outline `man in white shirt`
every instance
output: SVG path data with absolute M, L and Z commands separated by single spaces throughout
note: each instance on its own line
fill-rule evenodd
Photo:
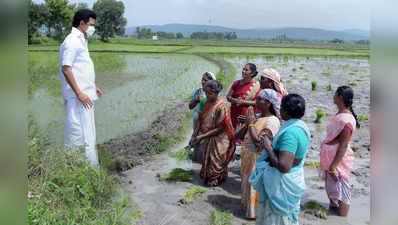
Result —
M 95 31 L 94 25 L 96 19 L 96 15 L 92 10 L 84 9 L 79 11 L 74 15 L 73 22 L 73 27 L 71 32 L 65 39 L 60 49 L 60 75 L 62 86 L 62 90 L 66 112 L 66 117 L 64 127 L 64 141 L 66 147 L 84 147 L 86 155 L 92 165 L 98 166 L 98 155 L 96 149 L 96 137 L 94 113 L 94 101 L 102 96 L 102 91 L 95 86 L 95 77 L 94 66 L 89 54 L 87 37 L 92 35 Z

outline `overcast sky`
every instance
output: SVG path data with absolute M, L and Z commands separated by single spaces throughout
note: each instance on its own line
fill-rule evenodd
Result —
M 306 27 L 330 29 L 336 30 L 349 29 L 362 29 L 369 30 L 370 26 L 370 12 L 371 0 L 259 0 L 122 0 L 125 4 L 125 16 L 128 21 L 127 26 L 148 25 L 159 25 L 171 23 L 218 25 L 235 28 L 264 28 L 287 27 Z M 86 2 L 91 7 L 96 0 L 69 0 L 73 3 Z M 33 0 L 36 2 L 45 2 L 42 0 Z

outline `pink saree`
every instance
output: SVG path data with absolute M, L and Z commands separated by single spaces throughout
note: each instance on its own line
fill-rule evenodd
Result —
M 320 165 L 318 169 L 319 175 L 322 180 L 325 180 L 325 176 L 326 172 L 329 168 L 334 159 L 339 146 L 339 144 L 330 145 L 326 144 L 334 140 L 343 130 L 346 125 L 352 130 L 349 145 L 348 143 L 348 148 L 342 160 L 339 164 L 336 169 L 337 171 L 345 181 L 349 182 L 349 176 L 354 166 L 354 153 L 351 148 L 350 143 L 351 145 L 352 136 L 354 132 L 356 125 L 356 121 L 352 114 L 348 113 L 340 113 L 335 116 L 327 126 L 327 135 L 321 145 L 320 158 Z

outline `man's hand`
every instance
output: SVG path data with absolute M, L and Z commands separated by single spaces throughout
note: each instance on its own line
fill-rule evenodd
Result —
M 98 88 L 96 88 L 96 93 L 99 98 L 101 98 L 103 94 L 103 92 Z
M 91 100 L 88 96 L 89 95 L 87 95 L 82 92 L 80 92 L 78 96 L 79 101 L 83 104 L 85 108 L 90 109 L 93 105 L 92 101 Z

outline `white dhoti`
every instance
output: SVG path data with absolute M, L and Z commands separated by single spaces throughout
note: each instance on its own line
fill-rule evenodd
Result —
M 96 148 L 96 133 L 95 126 L 94 109 L 94 105 L 91 109 L 86 109 L 83 105 L 77 98 L 71 98 L 64 101 L 66 112 L 66 116 L 64 126 L 64 141 L 65 147 L 84 147 L 86 157 L 90 160 L 91 165 L 96 166 L 98 165 L 98 156 Z

